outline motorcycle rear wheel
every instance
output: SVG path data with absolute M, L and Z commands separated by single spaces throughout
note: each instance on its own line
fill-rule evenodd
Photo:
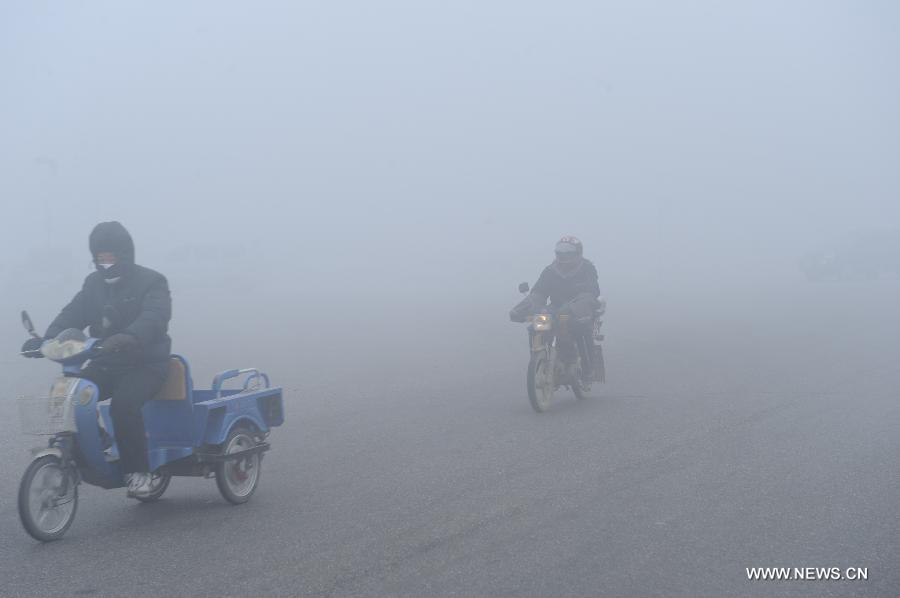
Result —
M 571 387 L 576 399 L 581 400 L 591 397 L 591 388 L 589 382 L 586 389 L 585 384 L 582 380 L 576 380 Z

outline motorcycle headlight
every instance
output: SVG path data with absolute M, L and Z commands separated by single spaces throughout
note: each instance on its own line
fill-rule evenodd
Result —
M 532 325 L 535 331 L 547 331 L 551 329 L 552 325 L 552 320 L 550 316 L 546 314 L 539 314 L 534 316 L 532 321 Z

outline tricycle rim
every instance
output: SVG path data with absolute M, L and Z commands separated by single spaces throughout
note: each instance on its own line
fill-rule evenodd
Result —
M 229 434 L 223 450 L 223 456 L 233 453 L 246 452 L 246 456 L 238 459 L 228 459 L 216 464 L 216 479 L 220 492 L 226 500 L 235 504 L 240 504 L 249 500 L 258 485 L 261 461 L 261 452 L 251 451 L 257 444 L 252 432 L 243 427 L 233 429 Z
M 56 469 L 61 477 L 57 489 L 66 475 L 71 475 L 56 455 L 44 455 L 31 462 L 23 475 L 19 490 L 18 505 L 20 519 L 26 531 L 37 540 L 45 542 L 58 539 L 64 535 L 74 520 L 78 503 L 78 494 L 77 483 L 74 477 L 70 477 L 71 487 L 65 501 L 56 504 L 52 508 L 47 508 L 47 502 L 55 502 L 59 495 L 53 496 L 54 487 L 48 487 L 46 476 L 50 469 Z M 55 524 L 47 526 L 44 516 L 54 511 L 58 513 Z M 35 488 L 34 482 L 40 474 L 43 488 Z

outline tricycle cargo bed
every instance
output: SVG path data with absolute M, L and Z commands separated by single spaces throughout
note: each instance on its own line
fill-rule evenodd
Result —
M 143 408 L 145 426 L 148 432 L 148 453 L 151 470 L 188 455 L 201 446 L 222 444 L 233 427 L 240 426 L 264 434 L 284 422 L 281 387 L 270 387 L 267 375 L 255 369 L 227 370 L 214 377 L 211 389 L 195 389 L 187 362 L 179 356 L 173 356 L 170 362 L 170 374 L 165 386 L 154 400 L 148 401 Z M 237 383 L 234 389 L 223 389 L 224 382 L 232 379 Z M 107 412 L 107 431 L 113 428 Z
M 219 444 L 223 442 L 233 425 L 242 421 L 261 432 L 268 432 L 269 428 L 279 426 L 283 423 L 282 388 L 276 387 L 257 390 L 194 390 L 194 421 L 196 426 L 194 438 L 202 438 L 204 444 Z

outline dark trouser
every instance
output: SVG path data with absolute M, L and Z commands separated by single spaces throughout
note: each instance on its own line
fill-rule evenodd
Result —
M 600 303 L 593 297 L 587 295 L 580 295 L 560 307 L 559 312 L 571 315 L 570 328 L 583 359 L 582 368 L 585 379 L 589 378 L 592 373 L 594 358 L 593 323 L 594 313 Z
M 110 411 L 113 422 L 123 473 L 145 472 L 149 470 L 146 452 L 146 434 L 141 410 L 144 403 L 154 397 L 162 387 L 168 374 L 168 362 L 160 362 L 133 366 L 107 366 L 96 364 L 91 364 L 81 372 L 81 376 L 95 382 L 99 388 L 101 400 L 111 397 Z

